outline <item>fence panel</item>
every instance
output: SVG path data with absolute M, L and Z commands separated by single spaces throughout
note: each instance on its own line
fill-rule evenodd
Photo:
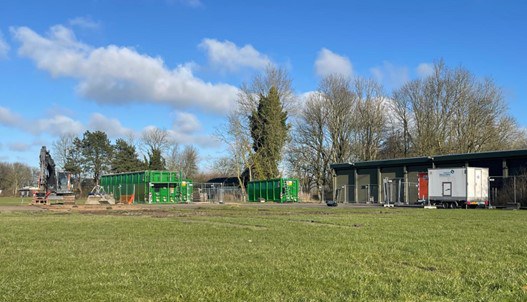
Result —
M 245 201 L 246 197 L 242 189 L 236 186 L 225 186 L 221 183 L 194 183 L 194 193 L 193 198 L 194 202 L 211 202 L 216 203 Z
M 489 199 L 492 206 L 499 207 L 527 207 L 527 175 L 520 175 L 518 176 L 499 177 L 493 176 L 490 177 L 489 194 Z

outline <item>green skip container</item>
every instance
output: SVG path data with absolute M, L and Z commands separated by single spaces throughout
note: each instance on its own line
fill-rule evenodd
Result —
M 298 194 L 299 184 L 298 179 L 290 178 L 278 178 L 280 179 L 261 180 L 249 182 L 247 187 L 248 199 L 249 202 L 272 201 L 282 203 L 287 202 L 299 202 Z
M 109 174 L 101 176 L 100 183 L 106 193 L 113 195 L 115 200 L 124 203 L 150 203 L 154 204 L 173 203 L 186 203 L 192 201 L 193 187 L 192 181 L 188 179 L 182 179 L 179 172 L 171 171 L 159 171 L 147 170 L 145 171 L 113 174 Z

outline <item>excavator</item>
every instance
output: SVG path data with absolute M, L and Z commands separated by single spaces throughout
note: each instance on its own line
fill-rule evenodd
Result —
M 37 205 L 66 204 L 75 204 L 75 194 L 70 190 L 71 174 L 63 172 L 57 172 L 55 168 L 55 163 L 46 147 L 42 146 L 40 153 L 40 167 L 38 183 L 38 190 L 34 195 L 32 204 Z

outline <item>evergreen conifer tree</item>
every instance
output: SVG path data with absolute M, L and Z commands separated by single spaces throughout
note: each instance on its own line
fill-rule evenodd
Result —
M 280 176 L 278 166 L 281 159 L 281 153 L 288 137 L 289 126 L 286 122 L 287 118 L 287 113 L 283 108 L 278 91 L 273 85 L 270 89 L 267 95 L 260 95 L 259 103 L 256 110 L 251 113 L 250 120 L 251 136 L 253 140 L 253 148 L 254 152 L 252 161 L 254 168 L 254 179 L 268 179 L 275 178 Z

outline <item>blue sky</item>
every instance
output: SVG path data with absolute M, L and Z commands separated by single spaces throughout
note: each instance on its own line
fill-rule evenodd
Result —
M 335 72 L 351 76 L 374 77 L 382 83 L 388 93 L 406 81 L 425 75 L 433 62 L 443 58 L 448 66 L 463 66 L 480 77 L 491 77 L 503 90 L 511 112 L 522 127 L 527 127 L 527 17 L 527 1 L 284 1 L 126 0 L 46 1 L 2 0 L 0 8 L 0 161 L 21 161 L 36 167 L 40 145 L 50 146 L 63 133 L 81 134 L 86 130 L 104 130 L 113 138 L 133 134 L 138 137 L 143 130 L 151 126 L 168 129 L 172 137 L 181 144 L 193 144 L 199 149 L 204 169 L 217 157 L 223 155 L 223 147 L 213 137 L 216 128 L 224 123 L 226 114 L 235 102 L 237 87 L 269 64 L 285 67 L 290 73 L 295 91 L 298 95 L 315 90 L 322 75 Z

